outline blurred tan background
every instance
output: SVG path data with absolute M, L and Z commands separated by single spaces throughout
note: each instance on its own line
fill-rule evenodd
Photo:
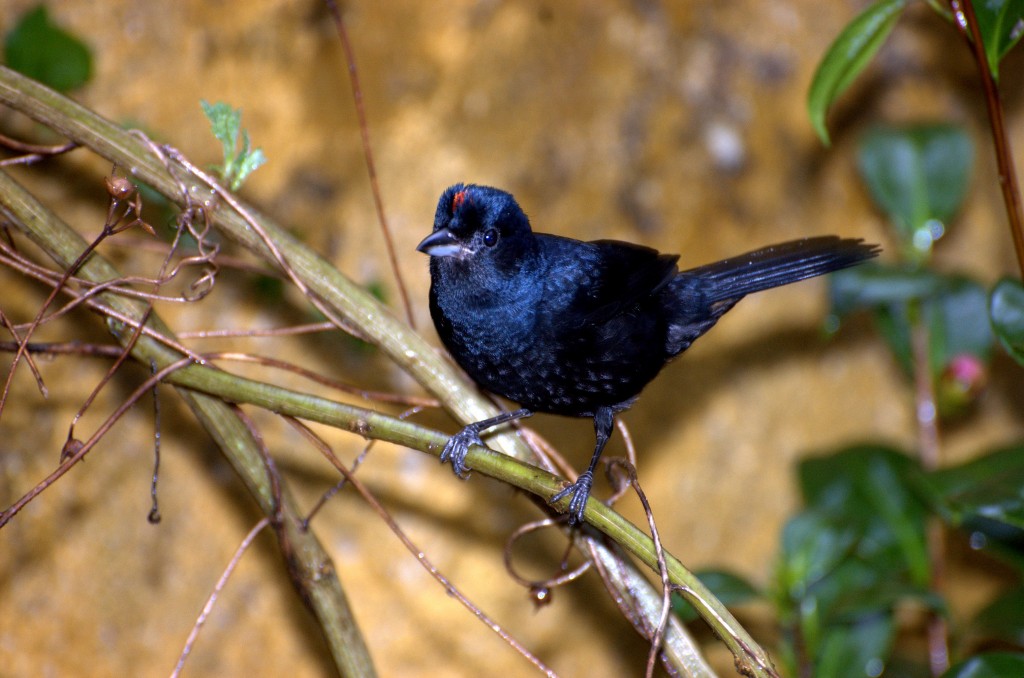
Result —
M 682 266 L 696 265 L 782 240 L 830 232 L 888 244 L 884 221 L 869 205 L 852 163 L 857 136 L 874 121 L 943 120 L 964 124 L 978 143 L 975 179 L 965 212 L 939 245 L 937 263 L 990 282 L 1015 269 L 973 64 L 954 30 L 922 5 L 913 10 L 831 118 L 835 146 L 826 151 L 812 134 L 804 106 L 814 65 L 839 31 L 866 2 L 804 0 L 777 2 L 531 1 L 426 2 L 353 0 L 343 6 L 357 58 L 383 196 L 419 327 L 433 338 L 427 307 L 427 259 L 413 248 L 430 229 L 436 198 L 456 180 L 494 184 L 514 192 L 538 229 L 588 239 L 619 237 L 680 254 Z M 816 281 L 748 298 L 659 378 L 625 417 L 639 449 L 639 471 L 667 547 L 692 568 L 725 567 L 767 585 L 781 526 L 798 505 L 793 462 L 856 441 L 882 441 L 913 448 L 912 391 L 865 319 L 854 319 L 830 342 L 822 337 L 826 286 Z M 285 224 L 359 283 L 381 285 L 397 313 L 399 301 L 375 219 L 342 50 L 326 12 L 317 1 L 52 2 L 51 17 L 94 49 L 95 79 L 73 96 L 112 119 L 138 126 L 204 165 L 220 158 L 197 101 L 223 100 L 244 110 L 243 124 L 270 159 L 244 187 L 244 196 Z M 0 676 L 167 675 L 214 581 L 259 513 L 201 429 L 165 390 L 160 525 L 147 524 L 153 429 L 150 405 L 137 407 L 89 458 L 0 532 Z M 512 529 L 538 513 L 515 493 L 476 475 L 465 484 L 424 454 L 382 445 L 372 452 L 360 473 L 445 574 L 562 676 L 638 675 L 647 647 L 613 608 L 593 575 L 555 594 L 555 603 L 538 611 L 503 571 L 501 545 Z M 443 592 L 355 495 L 344 491 L 313 522 L 339 569 L 381 676 L 529 675 L 529 666 Z M 290 587 L 271 536 L 263 534 L 227 586 L 186 668 L 186 676 L 330 676 L 331 664 L 314 625 Z M 42 399 L 23 366 L 0 425 L 0 503 L 6 507 L 53 468 L 72 416 L 107 365 L 99 360 L 63 358 L 41 363 L 52 396 Z M 346 381 L 417 394 L 418 388 L 374 354 L 335 336 L 304 339 L 201 342 L 196 346 L 270 353 Z M 225 274 L 203 304 L 158 308 L 176 330 L 272 327 L 309 320 L 304 304 L 268 303 L 242 275 Z M 994 364 L 990 387 L 972 417 L 943 431 L 943 455 L 950 463 L 1020 437 L 1021 373 L 1001 356 Z M 78 229 L 94 235 L 103 221 L 105 164 L 81 153 L 17 175 Z M 272 417 L 253 412 L 301 499 L 309 507 L 337 478 L 300 437 Z M 539 416 L 529 422 L 580 467 L 592 451 L 592 424 Z M 3 309 L 18 322 L 30 321 L 46 292 L 0 269 Z M 1002 71 L 1012 143 L 1024 148 L 1019 49 Z M 983 602 L 994 584 L 977 567 L 953 571 L 958 615 Z M 108 388 L 78 429 L 84 438 L 145 375 L 135 367 Z M 555 538 L 522 545 L 519 565 L 534 576 L 550 573 L 561 551 Z M 39 338 L 106 341 L 101 322 L 83 313 L 74 325 L 46 327 Z M 360 438 L 323 431 L 345 461 L 360 453 Z M 0 10 L 3 31 L 34 3 L 8 0 Z M 772 639 L 762 609 L 744 615 L 762 639 Z M 708 653 L 726 673 L 732 660 L 711 640 Z M 451 432 L 451 421 L 436 413 L 419 420 Z M 635 500 L 626 499 L 621 510 L 640 521 Z M 126 265 L 134 254 L 114 248 L 108 251 Z M 608 453 L 622 453 L 618 435 Z

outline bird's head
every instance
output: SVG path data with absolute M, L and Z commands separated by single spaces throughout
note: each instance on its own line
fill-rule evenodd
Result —
M 417 250 L 431 256 L 433 264 L 442 260 L 447 264 L 476 262 L 489 268 L 508 269 L 517 268 L 517 262 L 534 250 L 533 237 L 528 219 L 511 194 L 495 188 L 471 184 L 455 184 L 442 194 L 437 207 L 432 233 L 419 243 Z

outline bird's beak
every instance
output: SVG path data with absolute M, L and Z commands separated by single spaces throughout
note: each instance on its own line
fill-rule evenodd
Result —
M 416 249 L 421 252 L 431 256 L 442 257 L 455 256 L 463 253 L 463 248 L 461 244 L 446 227 L 432 233 L 420 242 Z

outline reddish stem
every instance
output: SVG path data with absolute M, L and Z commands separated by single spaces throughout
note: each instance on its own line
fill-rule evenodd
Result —
M 355 63 L 355 56 L 339 9 L 335 0 L 326 0 L 327 5 L 333 16 L 339 36 L 344 50 L 353 93 L 354 103 L 359 124 L 364 155 L 379 223 L 383 234 L 390 263 L 394 273 L 409 325 L 415 329 L 414 318 L 410 301 L 400 270 L 390 229 L 386 219 L 383 202 L 380 193 L 364 107 L 361 87 Z
M 978 22 L 971 0 L 951 0 L 950 5 L 954 15 L 954 23 L 967 41 L 975 59 L 984 91 L 989 120 L 993 135 L 1000 185 L 1003 195 L 1019 266 L 1024 278 L 1024 210 L 1009 143 L 1006 133 L 999 93 L 988 62 Z

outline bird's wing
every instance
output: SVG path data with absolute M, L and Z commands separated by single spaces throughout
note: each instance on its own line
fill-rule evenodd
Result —
M 551 280 L 547 283 L 573 300 L 563 309 L 567 312 L 563 320 L 572 323 L 586 324 L 601 323 L 627 311 L 668 284 L 677 274 L 677 255 L 664 255 L 653 249 L 620 241 L 601 240 L 583 243 L 570 241 L 575 247 L 556 248 L 559 257 L 569 264 L 565 269 L 570 275 L 564 280 Z

